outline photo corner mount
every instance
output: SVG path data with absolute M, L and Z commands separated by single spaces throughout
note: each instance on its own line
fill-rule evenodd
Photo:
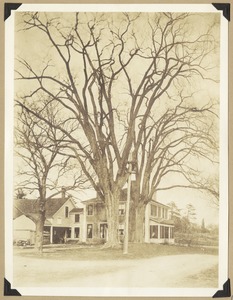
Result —
M 23 4 L 21 3 L 4 3 L 4 21 L 6 21 L 9 16 L 10 18 L 11 12 L 11 10 L 16 10 Z
M 223 285 L 223 290 L 219 290 L 214 294 L 212 298 L 220 298 L 231 297 L 231 290 L 230 283 L 230 279 L 228 279 Z

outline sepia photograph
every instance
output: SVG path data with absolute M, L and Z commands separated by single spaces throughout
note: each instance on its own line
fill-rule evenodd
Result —
M 8 55 L 12 57 L 8 84 L 12 87 L 7 101 L 11 133 L 8 137 L 12 149 L 6 155 L 10 184 L 7 188 L 7 234 L 6 242 L 8 249 L 6 277 L 13 288 L 23 295 L 46 295 L 107 296 L 111 295 L 130 296 L 179 296 L 213 296 L 227 280 L 227 202 L 227 96 L 224 87 L 227 83 L 226 53 L 227 37 L 227 21 L 222 12 L 211 5 L 162 5 L 74 5 L 46 6 L 33 4 L 20 7 L 9 16 L 10 40 L 14 43 Z

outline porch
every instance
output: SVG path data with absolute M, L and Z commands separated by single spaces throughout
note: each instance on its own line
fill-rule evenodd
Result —
M 162 224 L 152 224 L 154 223 L 150 224 L 150 237 L 149 242 L 152 243 L 162 243 L 173 244 L 174 242 L 174 226 Z
M 52 226 L 45 226 L 44 229 L 44 236 L 47 236 L 48 238 L 48 242 L 46 243 L 55 244 L 61 244 L 65 243 L 70 240 L 77 240 L 77 242 L 80 238 L 80 227 L 70 227 L 54 226 L 50 225 Z

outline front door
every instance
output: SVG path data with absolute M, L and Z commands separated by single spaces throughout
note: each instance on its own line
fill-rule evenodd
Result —
M 60 227 L 54 227 L 53 232 L 53 243 L 57 244 L 61 244 L 66 242 L 68 238 L 72 237 L 71 236 L 71 230 L 70 228 Z
M 108 237 L 107 230 L 107 223 L 103 223 L 101 224 L 100 225 L 100 238 L 103 239 L 107 240 L 107 235 Z

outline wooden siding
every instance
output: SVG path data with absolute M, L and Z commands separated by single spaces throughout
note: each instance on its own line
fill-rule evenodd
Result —
M 69 199 L 68 199 L 54 215 L 53 218 L 53 224 L 51 225 L 58 227 L 70 227 L 73 223 L 74 225 L 74 217 L 70 212 L 75 206 L 73 202 Z M 69 215 L 67 219 L 65 216 L 65 209 L 66 205 L 69 209 Z M 58 220 L 59 218 L 60 222 L 58 222 Z M 72 221 L 71 223 L 71 219 L 72 217 Z

